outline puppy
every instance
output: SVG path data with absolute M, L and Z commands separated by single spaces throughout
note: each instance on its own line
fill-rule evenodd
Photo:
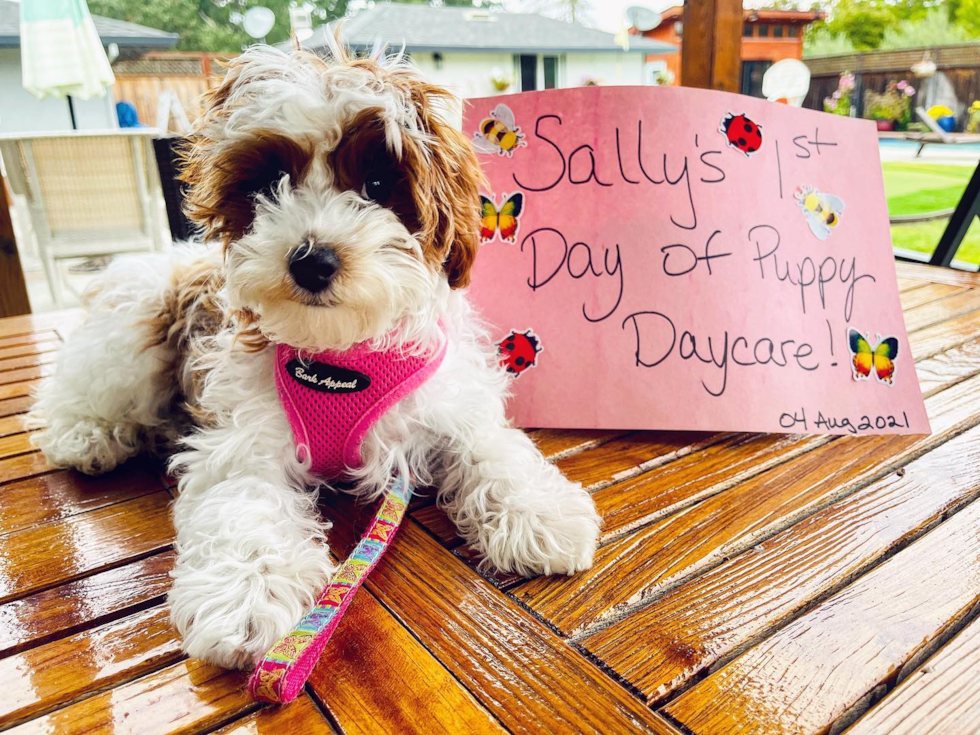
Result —
M 405 59 L 350 59 L 338 45 L 329 62 L 310 54 L 257 46 L 231 62 L 222 84 L 210 93 L 186 156 L 187 212 L 203 232 L 205 244 L 177 248 L 169 255 L 117 260 L 87 293 L 90 317 L 65 345 L 54 379 L 42 388 L 33 415 L 37 442 L 52 463 L 92 474 L 106 472 L 139 452 L 180 450 L 171 461 L 180 478 L 174 510 L 177 558 L 169 601 L 186 653 L 225 667 L 251 667 L 311 606 L 334 570 L 326 541 L 327 524 L 318 517 L 316 487 L 323 484 L 298 441 L 277 389 L 277 349 L 287 346 L 299 355 L 356 349 L 426 357 L 438 353 L 441 359 L 429 378 L 376 419 L 360 440 L 358 460 L 347 470 L 348 490 L 367 500 L 381 496 L 398 475 L 437 488 L 437 498 L 465 540 L 499 570 L 525 574 L 570 574 L 591 566 L 600 522 L 590 496 L 545 460 L 525 434 L 508 423 L 503 406 L 508 382 L 489 339 L 463 294 L 479 247 L 479 164 L 465 136 L 445 121 L 454 99 L 447 91 L 426 83 Z

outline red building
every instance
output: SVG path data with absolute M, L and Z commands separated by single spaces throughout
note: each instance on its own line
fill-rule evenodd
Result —
M 742 65 L 740 92 L 761 97 L 762 76 L 774 62 L 789 58 L 802 59 L 804 30 L 810 24 L 825 17 L 822 12 L 766 9 L 745 9 L 741 50 Z M 683 6 L 676 6 L 662 12 L 662 21 L 657 28 L 643 33 L 644 37 L 681 46 L 683 42 Z M 664 55 L 650 55 L 646 57 L 650 77 L 655 76 L 658 70 L 668 71 L 673 78 L 672 85 L 684 84 L 681 78 L 681 53 Z

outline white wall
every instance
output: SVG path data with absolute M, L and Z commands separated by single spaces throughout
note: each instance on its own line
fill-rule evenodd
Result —
M 437 69 L 432 53 L 412 53 L 413 60 L 431 81 L 449 88 L 461 97 L 478 97 L 520 92 L 520 86 L 513 53 L 490 54 L 486 53 L 444 53 L 441 68 Z M 609 52 L 605 53 L 570 53 L 561 55 L 558 80 L 560 87 L 574 87 L 581 86 L 585 77 L 596 78 L 602 85 L 644 85 L 644 55 L 640 53 Z M 490 81 L 494 69 L 498 69 L 515 81 L 509 88 L 503 92 L 498 91 Z M 539 54 L 537 79 L 539 86 L 543 84 L 542 54 Z
M 0 49 L 0 133 L 56 131 L 72 129 L 67 100 L 51 98 L 39 100 L 22 88 L 22 74 L 19 49 Z M 109 129 L 117 127 L 111 88 L 105 97 L 88 100 L 74 100 L 78 129 Z
M 603 86 L 616 85 L 640 85 L 645 83 L 643 71 L 644 65 L 644 54 L 638 53 L 608 52 L 610 53 L 567 54 L 566 61 L 564 86 L 571 87 L 581 86 L 586 76 L 595 79 Z
M 514 77 L 513 53 L 444 53 L 441 69 L 437 69 L 433 53 L 412 53 L 412 58 L 430 81 L 448 88 L 460 97 L 481 97 L 500 94 L 491 81 L 493 70 L 498 68 L 505 76 Z M 519 91 L 519 86 L 513 84 L 507 93 Z

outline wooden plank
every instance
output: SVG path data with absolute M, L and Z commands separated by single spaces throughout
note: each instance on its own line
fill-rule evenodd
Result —
M 920 330 L 909 335 L 910 344 L 913 356 L 916 361 L 922 360 L 970 341 L 975 338 L 980 327 L 980 314 L 972 312 Z
M 0 459 L 11 457 L 36 451 L 32 445 L 30 439 L 30 434 L 21 432 L 7 437 L 0 438 Z
M 227 723 L 258 708 L 245 691 L 247 673 L 225 670 L 194 660 L 182 662 L 106 692 L 99 694 L 10 730 L 18 735 L 57 733 L 61 735 L 162 735 L 166 733 L 187 733 L 205 731 Z
M 769 468 L 829 441 L 829 437 L 813 437 L 786 435 L 740 435 L 731 435 L 723 441 L 653 471 L 597 491 L 592 495 L 603 518 L 602 542 L 607 542 L 711 495 L 716 494 Z M 916 367 L 924 395 L 928 397 L 967 378 L 980 373 L 980 339 L 918 363 Z
M 109 688 L 174 662 L 182 656 L 177 635 L 170 625 L 168 606 L 158 606 L 84 632 L 0 660 L 0 678 L 4 683 L 4 696 L 0 698 L 0 729 L 51 711 L 97 690 Z
M 0 503 L 4 507 L 0 517 L 0 536 L 43 523 L 65 519 L 89 511 L 160 491 L 162 487 L 159 479 L 135 461 L 105 475 L 97 477 L 89 477 L 73 471 L 61 471 L 13 483 L 0 487 Z
M 18 370 L 24 368 L 45 365 L 50 365 L 56 362 L 57 358 L 57 352 L 46 352 L 12 357 L 4 359 L 0 359 L 0 373 L 5 373 L 9 371 Z
M 0 339 L 0 359 L 6 360 L 43 355 L 56 355 L 62 344 L 56 333 L 52 332 L 26 335 Z
M 462 543 L 462 539 L 458 536 L 455 526 L 442 509 L 434 504 L 420 509 L 411 513 L 411 517 L 428 531 L 447 547 L 452 548 Z
M 230 724 L 216 731 L 213 735 L 318 735 L 335 732 L 333 728 L 313 703 L 308 695 L 304 694 L 287 706 L 279 707 L 265 707 Z
M 0 385 L 0 400 L 12 398 L 23 397 L 32 395 L 38 384 L 37 380 L 28 379 L 13 383 Z
M 51 364 L 39 365 L 0 372 L 0 386 L 19 382 L 36 380 L 40 378 L 52 376 L 55 372 L 55 366 Z
M 535 444 L 545 457 L 551 460 L 561 459 L 584 450 L 593 448 L 624 434 L 624 432 L 601 430 L 534 429 L 528 432 Z
M 10 318 L 0 320 L 0 339 L 8 337 L 33 333 L 50 333 L 80 323 L 84 318 L 86 313 L 84 309 L 74 308 L 40 314 L 33 314 Z
M 49 463 L 41 452 L 36 451 L 31 453 L 18 455 L 7 459 L 0 459 L 0 485 L 12 481 L 23 479 L 54 471 L 58 469 Z
M 670 715 L 698 734 L 758 731 L 817 732 L 844 727 L 881 693 L 888 682 L 903 678 L 955 632 L 962 619 L 980 606 L 980 503 L 974 503 L 860 579 L 683 694 L 665 708 Z
M 980 428 L 973 429 L 907 465 L 902 473 L 891 474 L 675 590 L 635 614 L 580 642 L 652 702 L 658 702 L 724 661 L 878 563 L 883 557 L 906 545 L 980 494 Z
M 170 496 L 166 491 L 156 493 L 72 517 L 57 523 L 50 523 L 12 533 L 0 538 L 0 554 L 6 561 L 0 568 L 0 603 L 31 594 L 45 588 L 66 582 L 84 575 L 107 569 L 139 556 L 145 556 L 165 550 L 172 541 L 173 533 L 169 510 Z
M 943 284 L 928 284 L 916 283 L 910 290 L 900 291 L 900 300 L 903 313 L 927 303 L 933 302 L 951 295 L 966 291 L 968 287 Z
M 980 422 L 980 407 L 975 400 L 980 384 L 978 375 L 926 400 L 934 434 L 927 436 L 902 436 L 845 438 L 828 443 L 646 528 L 598 549 L 593 568 L 572 577 L 538 577 L 516 587 L 510 593 L 566 634 L 583 634 L 587 628 L 662 594 L 686 580 L 755 545 L 797 521 L 887 473 L 891 469 Z
M 802 437 L 795 435 L 772 435 L 741 434 L 729 436 L 723 441 L 682 458 L 663 467 L 597 491 L 593 496 L 603 521 L 601 541 L 604 543 L 725 490 L 768 469 L 829 441 L 829 437 Z
M 980 660 L 980 620 L 975 620 L 910 676 L 848 731 L 849 735 L 871 735 L 879 733 L 894 735 L 945 735 L 975 731 L 980 720 L 980 679 L 977 675 L 977 667 Z
M 597 447 L 560 460 L 555 464 L 570 480 L 582 483 L 587 489 L 594 490 L 676 459 L 720 440 L 725 435 L 698 432 L 648 431 L 634 433 L 612 440 Z
M 980 309 L 980 288 L 966 289 L 960 293 L 912 308 L 905 310 L 904 315 L 907 329 L 909 333 Z M 977 322 L 980 323 L 980 315 L 974 315 Z
M 634 731 L 676 732 L 672 727 L 607 677 L 599 668 L 566 645 L 560 638 L 522 610 L 414 523 L 408 523 L 399 531 L 399 537 L 365 583 L 370 590 L 458 680 L 462 682 L 505 727 L 516 732 L 569 731 Z M 371 509 L 358 509 L 346 496 L 334 496 L 323 511 L 334 520 L 346 519 L 334 526 L 333 539 L 340 549 L 354 544 L 353 517 L 366 521 Z
M 27 412 L 33 404 L 33 397 L 27 396 L 12 399 L 0 400 L 0 417 L 6 417 Z
M 378 733 L 462 733 L 505 732 L 484 707 L 368 592 L 361 591 L 353 601 L 309 679 L 312 692 L 343 733 Z
M 899 277 L 897 280 L 900 292 L 901 293 L 917 288 L 922 287 L 928 284 L 928 281 Z
M 12 194 L 1 171 L 0 174 L 0 318 L 30 313 L 31 307 L 20 259 L 10 210 Z
M 971 376 L 980 372 L 980 338 L 948 350 L 916 364 L 916 372 L 923 395 L 928 396 Z
M 974 287 L 980 286 L 980 274 L 943 267 L 939 267 L 900 261 L 895 261 L 896 274 L 900 279 L 924 281 L 936 283 L 941 283 Z
M 171 582 L 169 574 L 173 566 L 175 555 L 171 550 L 129 564 L 76 580 L 0 606 L 0 658 L 101 624 L 123 615 L 132 613 L 153 602 L 160 602 L 169 589 Z
M 24 424 L 24 418 L 21 414 L 0 418 L 0 438 L 4 438 L 25 432 Z

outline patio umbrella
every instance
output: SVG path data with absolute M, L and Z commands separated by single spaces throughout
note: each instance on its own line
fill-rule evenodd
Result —
M 21 0 L 21 44 L 23 79 L 23 87 L 40 99 L 50 96 L 67 98 L 73 129 L 77 128 L 72 100 L 73 96 L 85 99 L 104 95 L 106 87 L 115 81 L 109 62 L 85 0 Z

